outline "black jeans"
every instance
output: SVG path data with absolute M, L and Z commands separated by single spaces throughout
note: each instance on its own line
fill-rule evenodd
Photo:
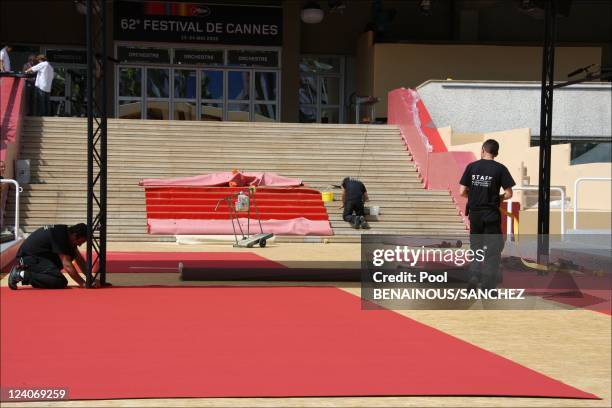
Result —
M 44 91 L 39 88 L 35 88 L 35 116 L 49 116 L 50 104 L 50 93 Z
M 35 256 L 26 256 L 21 259 L 26 268 L 24 272 L 24 279 L 22 282 L 23 285 L 30 285 L 35 288 L 48 289 L 63 289 L 67 287 L 68 283 L 67 279 L 63 275 L 59 267 L 55 263 L 48 259 Z
M 501 215 L 499 210 L 470 210 L 469 216 L 470 222 L 470 246 L 473 251 L 481 250 L 485 251 L 483 262 L 474 261 L 470 266 L 470 278 L 475 276 L 480 281 L 482 288 L 489 289 L 494 289 L 501 280 L 500 266 L 501 260 L 501 254 L 504 247 L 504 243 L 501 226 Z M 476 259 L 480 258 L 476 255 Z
M 34 115 L 35 111 L 35 87 L 33 82 L 28 80 L 26 80 L 26 86 L 25 90 L 26 94 L 27 108 L 26 106 L 27 115 Z
M 354 201 L 346 201 L 344 206 L 343 217 L 344 221 L 355 224 L 357 217 L 364 215 L 364 205 L 363 201 Z

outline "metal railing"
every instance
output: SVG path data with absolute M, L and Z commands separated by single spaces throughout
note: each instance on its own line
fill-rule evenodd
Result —
M 561 196 L 561 215 L 560 219 L 561 227 L 561 236 L 564 236 L 565 232 L 565 192 L 562 188 L 558 187 L 550 187 L 550 191 L 558 191 Z M 539 187 L 535 186 L 515 186 L 512 191 L 539 191 Z M 512 230 L 512 218 L 509 216 L 507 218 L 507 229 L 509 235 Z M 507 210 L 508 214 L 512 213 L 512 199 L 507 200 Z
M 19 196 L 23 189 L 16 180 L 10 179 L 0 179 L 0 183 L 5 184 L 13 184 L 15 187 L 15 209 L 14 213 L 15 219 L 14 224 L 14 234 L 16 240 L 20 237 L 19 220 Z
M 612 178 L 608 177 L 582 177 L 576 179 L 574 183 L 574 195 L 573 218 L 573 229 L 575 230 L 577 229 L 578 201 L 578 195 L 579 197 L 578 190 L 579 184 L 584 181 L 612 181 Z

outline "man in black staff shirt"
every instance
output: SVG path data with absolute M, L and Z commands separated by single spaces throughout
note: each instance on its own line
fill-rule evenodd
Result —
M 497 141 L 490 139 L 483 143 L 481 153 L 481 160 L 468 164 L 460 181 L 460 194 L 468 199 L 466 212 L 469 216 L 471 249 L 475 251 L 481 249 L 485 249 L 485 257 L 483 263 L 474 261 L 470 268 L 469 288 L 477 288 L 479 284 L 486 289 L 494 289 L 500 280 L 499 269 L 503 247 L 503 241 L 501 225 L 502 220 L 499 206 L 502 201 L 509 199 L 513 196 L 512 188 L 515 183 L 507 168 L 493 159 L 498 155 L 499 145 Z M 500 196 L 500 187 L 505 191 Z
M 81 271 L 86 271 L 86 262 L 78 250 L 79 246 L 87 240 L 87 226 L 81 223 L 69 227 L 65 225 L 51 225 L 42 227 L 36 230 L 24 241 L 17 254 L 17 259 L 20 265 L 13 268 L 8 279 L 9 288 L 16 290 L 19 282 L 23 285 L 30 285 L 35 288 L 50 289 L 62 289 L 67 287 L 68 282 L 61 272 L 63 268 L 81 288 L 85 286 L 85 281 L 79 274 L 73 264 L 75 260 Z
M 343 188 L 342 197 L 343 219 L 347 222 L 349 222 L 353 228 L 357 229 L 362 228 L 368 230 L 369 226 L 365 219 L 364 212 L 364 202 L 369 200 L 365 185 L 360 181 L 353 178 L 347 177 L 343 179 L 341 186 Z

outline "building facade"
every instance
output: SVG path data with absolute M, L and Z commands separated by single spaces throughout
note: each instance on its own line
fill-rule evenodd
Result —
M 541 74 L 538 48 L 541 42 L 543 23 L 517 2 L 506 0 L 469 1 L 463 0 L 425 2 L 417 0 L 318 1 L 324 19 L 318 23 L 306 23 L 303 13 L 308 2 L 300 0 L 275 1 L 253 0 L 214 2 L 173 2 L 142 0 L 107 0 L 106 6 L 109 65 L 109 111 L 111 116 L 121 118 L 173 120 L 273 121 L 335 123 L 349 123 L 365 119 L 355 112 L 356 96 L 376 96 L 382 99 L 370 121 L 386 119 L 386 93 L 389 86 L 417 87 L 423 80 L 440 79 L 460 71 L 462 79 L 484 80 L 497 78 L 501 73 L 488 67 L 494 61 L 453 58 L 448 49 L 443 51 L 449 58 L 440 58 L 440 45 L 452 45 L 454 53 L 465 54 L 475 45 L 501 48 L 500 55 L 511 49 L 515 56 L 505 69 L 514 73 L 513 80 L 538 80 Z M 0 1 L 0 43 L 12 44 L 13 69 L 19 70 L 29 54 L 45 53 L 56 70 L 51 99 L 53 115 L 61 116 L 84 116 L 86 59 L 85 50 L 85 19 L 78 1 L 68 0 L 26 2 L 17 0 Z M 610 63 L 610 2 L 573 0 L 567 14 L 559 18 L 559 42 L 561 46 L 595 49 L 596 62 L 605 65 Z M 365 33 L 369 33 L 372 50 L 378 48 L 377 55 L 362 52 Z M 441 61 L 456 61 L 452 69 L 440 70 Z M 577 53 L 575 68 L 585 65 Z M 556 72 L 561 80 L 566 72 Z

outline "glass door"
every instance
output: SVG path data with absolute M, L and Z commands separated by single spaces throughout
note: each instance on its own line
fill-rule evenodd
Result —
M 143 92 L 142 88 L 143 71 L 142 67 L 123 66 L 118 68 L 118 88 L 117 92 L 118 98 L 117 117 L 124 119 L 141 119 L 143 112 Z
M 278 71 L 248 69 L 250 70 L 229 70 L 227 73 L 227 120 L 232 121 L 277 121 L 279 117 L 278 100 Z
M 341 99 L 341 78 L 336 76 L 319 76 L 318 78 L 320 103 L 320 123 L 340 123 Z
M 164 120 L 170 119 L 170 68 L 146 68 L 146 102 L 145 119 Z
M 67 106 L 67 112 L 69 116 L 78 117 L 87 117 L 87 72 L 86 68 L 75 67 L 67 70 L 68 75 L 67 75 L 69 83 L 69 92 L 67 97 L 68 101 Z
M 174 80 L 172 101 L 173 105 L 173 120 L 198 120 L 197 107 L 197 71 L 194 69 L 174 69 L 173 81 Z
M 253 121 L 278 121 L 278 75 L 276 71 L 254 71 L 254 89 L 253 93 L 254 97 L 253 106 Z
M 54 77 L 50 97 L 50 114 L 53 116 L 74 116 L 81 117 L 86 116 L 86 93 L 87 73 L 86 68 L 80 66 L 66 65 L 59 65 L 54 67 Z
M 302 73 L 300 77 L 299 100 L 299 121 L 303 123 L 315 123 L 319 121 L 319 117 L 318 93 L 319 89 L 317 77 L 311 74 Z
M 229 70 L 227 73 L 228 77 L 227 84 L 227 121 L 251 121 L 251 70 Z
M 299 113 L 299 121 L 305 123 L 343 123 L 344 119 L 344 80 L 343 76 L 344 68 L 344 57 L 324 56 L 303 56 L 300 63 Z
M 205 69 L 200 71 L 200 88 L 201 92 L 200 97 L 201 104 L 200 119 L 206 121 L 224 121 L 225 91 L 225 73 L 223 70 L 211 69 Z
M 67 100 L 68 102 L 67 93 L 68 95 L 67 89 L 69 82 L 67 78 L 67 69 L 62 66 L 56 66 L 54 69 L 54 76 L 50 96 L 50 110 L 49 114 L 52 116 L 67 116 Z

